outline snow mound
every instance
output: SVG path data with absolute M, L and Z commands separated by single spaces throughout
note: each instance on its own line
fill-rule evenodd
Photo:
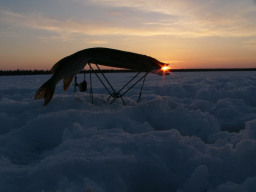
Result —
M 57 85 L 55 94 L 48 106 L 44 107 L 42 101 L 34 101 L 33 96 L 42 83 L 48 79 L 49 75 L 1 77 L 0 88 L 0 191 L 57 192 L 67 191 L 86 192 L 139 192 L 144 191 L 151 192 L 202 192 L 206 191 L 213 192 L 235 191 L 252 192 L 256 190 L 256 72 L 199 72 L 197 73 L 175 73 L 164 78 L 151 74 L 146 80 L 141 102 L 136 103 L 140 88 L 139 84 L 124 97 L 126 107 L 118 98 L 112 105 L 107 99 L 107 93 L 97 80 L 93 80 L 94 96 L 94 104 L 92 104 L 88 93 L 73 93 L 72 87 L 64 94 L 61 83 Z M 115 87 L 120 87 L 132 74 L 107 74 L 112 80 Z

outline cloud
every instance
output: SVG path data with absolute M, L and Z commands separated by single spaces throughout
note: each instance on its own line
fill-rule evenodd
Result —
M 159 23 L 160 24 L 153 25 L 146 23 L 141 23 L 141 26 L 126 26 L 121 24 L 117 24 L 109 22 L 101 21 L 98 20 L 97 22 L 89 20 L 86 20 L 78 22 L 71 19 L 69 20 L 59 20 L 45 17 L 45 16 L 37 14 L 24 14 L 16 13 L 9 11 L 0 11 L 1 18 L 0 21 L 6 23 L 10 25 L 20 26 L 33 29 L 37 29 L 57 33 L 61 38 L 70 35 L 68 34 L 97 35 L 118 35 L 122 36 L 126 35 L 131 36 L 144 36 L 167 35 L 174 35 L 184 33 L 178 31 L 179 27 L 174 30 L 170 30 L 171 26 Z
M 97 45 L 108 44 L 108 41 L 100 40 L 94 40 L 92 41 L 86 42 L 90 44 Z
M 252 39 L 250 40 L 249 40 L 245 42 L 242 43 L 244 43 L 244 47 L 254 50 L 256 50 L 256 39 Z
M 152 0 L 148 1 L 136 0 L 126 0 L 122 1 L 112 0 L 93 0 L 81 1 L 77 0 L 76 2 L 83 3 L 80 7 L 84 7 L 86 11 L 77 15 L 74 13 L 65 15 L 65 19 L 59 16 L 51 17 L 45 16 L 44 12 L 36 13 L 19 13 L 12 11 L 0 10 L 0 21 L 11 25 L 20 26 L 32 29 L 37 29 L 54 33 L 60 38 L 64 39 L 72 39 L 72 36 L 79 35 L 102 36 L 139 36 L 137 37 L 150 36 L 169 35 L 173 36 L 188 37 L 227 36 L 241 37 L 242 36 L 252 36 L 256 35 L 256 25 L 254 21 L 256 16 L 255 9 L 246 7 L 238 8 L 244 5 L 235 0 L 232 5 L 224 4 L 219 1 L 209 2 L 203 2 L 200 0 L 187 1 L 183 0 L 179 1 L 170 1 L 164 0 L 160 1 Z M 230 13 L 236 13 L 235 15 Z
M 184 14 L 184 12 L 180 12 L 182 11 L 178 9 L 179 6 L 183 4 L 178 1 L 174 1 L 162 0 L 163 1 L 153 0 L 144 1 L 142 0 L 125 0 L 121 1 L 117 0 L 89 0 L 85 2 L 89 2 L 93 4 L 101 5 L 106 7 L 123 8 L 129 8 L 132 10 L 137 10 L 147 12 L 153 12 L 165 14 L 170 15 L 177 15 Z
M 1 18 L 0 21 L 9 24 L 17 26 L 21 26 L 29 28 L 42 30 L 64 35 L 71 34 L 97 35 L 120 35 L 143 36 L 166 35 L 170 33 L 165 30 L 157 30 L 153 31 L 152 28 L 145 26 L 140 28 L 136 28 L 121 26 L 114 25 L 110 23 L 106 23 L 102 21 L 95 22 L 87 20 L 81 22 L 77 22 L 70 19 L 66 21 L 48 18 L 42 15 L 28 15 L 16 13 L 8 11 L 0 11 Z
M 187 49 L 183 49 L 181 50 L 176 50 L 174 51 L 181 52 L 191 52 L 193 50 Z
M 250 4 L 239 0 L 235 0 L 230 3 L 228 2 L 224 3 L 220 0 L 214 1 L 193 0 L 189 1 L 185 0 L 175 0 L 171 1 L 167 0 L 151 0 L 147 1 L 137 0 L 125 0 L 121 1 L 117 0 L 89 0 L 92 2 L 109 7 L 122 8 L 124 7 L 131 10 L 136 10 L 139 12 L 160 13 L 166 15 L 166 19 L 146 22 L 146 24 L 158 27 L 164 27 L 164 29 L 174 32 L 179 36 L 197 37 L 202 36 L 251 36 L 256 35 L 256 25 L 254 21 L 256 16 L 256 8 L 252 8 Z M 176 20 L 169 20 L 170 15 Z

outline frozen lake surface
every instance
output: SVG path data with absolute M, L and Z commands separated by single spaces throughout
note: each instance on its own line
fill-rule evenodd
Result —
M 151 74 L 146 79 L 140 104 L 136 102 L 140 88 L 139 84 L 125 96 L 126 107 L 119 98 L 112 104 L 106 101 L 108 96 L 103 86 L 93 76 L 94 104 L 90 102 L 89 92 L 83 93 L 74 93 L 72 86 L 65 94 L 62 89 L 62 82 L 58 84 L 52 100 L 47 106 L 43 106 L 43 101 L 34 101 L 33 97 L 36 91 L 50 76 L 46 75 L 24 76 L 0 76 L 0 191 L 53 192 L 81 192 L 198 192 L 256 192 L 256 72 L 192 72 L 190 73 L 176 73 L 163 77 Z M 106 74 L 117 89 L 122 86 L 133 74 L 128 73 Z M 84 75 L 80 74 L 77 81 L 82 81 Z M 89 74 L 86 78 L 89 83 Z

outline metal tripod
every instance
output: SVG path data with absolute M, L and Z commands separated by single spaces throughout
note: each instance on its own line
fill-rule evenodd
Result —
M 102 71 L 98 65 L 99 64 L 94 64 L 97 68 L 99 71 L 99 75 L 93 68 L 90 62 L 88 64 L 90 68 L 90 94 L 92 104 L 93 102 L 93 98 L 92 79 L 92 73 L 94 73 L 109 94 L 109 96 L 107 100 L 110 100 L 112 97 L 111 105 L 115 100 L 115 99 L 119 98 L 123 101 L 122 102 L 124 106 L 125 104 L 123 97 L 126 93 L 127 93 L 136 85 L 141 81 L 143 80 L 140 90 L 139 96 L 138 97 L 137 102 L 140 102 L 143 89 L 146 77 L 149 73 L 150 72 L 146 72 L 140 77 L 138 77 L 138 75 L 144 72 L 138 72 L 122 87 L 117 91 L 116 90 L 112 85 L 108 79 Z M 76 81 L 76 76 L 75 79 Z M 137 81 L 136 79 L 137 77 Z

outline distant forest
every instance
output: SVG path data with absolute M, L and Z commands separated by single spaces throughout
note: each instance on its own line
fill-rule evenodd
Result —
M 46 74 L 50 74 L 50 71 L 48 70 L 21 70 L 17 69 L 19 70 L 0 70 L 0 76 L 18 75 L 33 75 Z
M 50 71 L 48 70 L 0 70 L 0 76 L 20 75 L 37 75 L 50 74 Z M 220 71 L 256 71 L 256 68 L 217 68 L 215 69 L 171 69 L 171 72 L 203 72 Z M 93 73 L 98 73 L 102 72 L 107 73 L 114 73 L 119 72 L 117 73 L 124 72 L 135 72 L 137 71 L 122 69 L 117 69 L 119 70 L 111 69 L 107 69 L 103 70 L 94 70 Z M 83 70 L 85 71 L 81 71 L 80 73 L 90 73 L 90 70 Z
M 50 71 L 51 70 L 0 70 L 0 76 L 18 75 L 36 75 L 51 74 Z M 105 72 L 111 73 L 120 72 L 135 72 L 132 70 L 119 69 L 117 70 L 111 69 L 107 69 L 105 70 L 94 70 L 94 74 L 96 71 L 96 73 Z M 90 73 L 90 70 L 83 70 L 79 73 Z

